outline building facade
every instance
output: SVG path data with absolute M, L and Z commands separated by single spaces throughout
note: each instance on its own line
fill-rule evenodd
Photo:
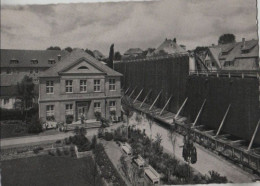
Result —
M 81 120 L 82 116 L 85 119 L 94 119 L 96 111 L 101 113 L 102 117 L 109 118 L 112 116 L 118 118 L 121 114 L 121 95 L 120 80 L 121 74 L 111 69 L 82 50 L 75 50 L 67 56 L 59 63 L 44 72 L 39 78 L 39 117 L 44 121 L 53 120 L 59 122 L 66 122 L 67 117 L 73 117 L 73 121 Z

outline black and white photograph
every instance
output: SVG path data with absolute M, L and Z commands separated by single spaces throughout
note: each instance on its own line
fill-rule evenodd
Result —
M 0 157 L 0 186 L 148 186 L 171 185 L 259 185 L 260 181 L 260 73 L 258 21 L 258 9 L 260 3 L 256 0 L 72 0 L 1 0 L 0 39 Z

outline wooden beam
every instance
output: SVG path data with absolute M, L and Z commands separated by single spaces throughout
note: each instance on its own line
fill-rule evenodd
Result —
M 254 132 L 249 145 L 247 151 L 250 151 L 251 148 L 254 140 L 260 124 L 260 118 Z
M 130 99 L 132 95 L 135 91 L 137 87 L 136 86 L 129 96 Z
M 237 140 L 229 142 L 233 144 L 236 143 L 240 143 L 246 141 L 244 140 Z
M 204 133 L 207 133 L 214 132 L 214 130 L 207 130 L 209 131 L 204 131 Z
M 161 93 L 162 93 L 162 89 L 157 96 L 153 103 L 150 107 L 149 110 L 151 110 L 158 99 Z
M 188 99 L 188 96 L 184 101 L 182 105 L 175 116 L 174 119 L 178 119 L 177 118 L 179 115 L 181 111 L 185 105 Z
M 193 128 L 195 126 L 201 113 L 206 102 L 206 99 L 205 99 L 202 105 L 196 118 L 193 124 Z
M 203 125 L 197 125 L 199 126 L 194 126 L 195 130 L 197 128 L 203 128 L 205 126 Z
M 125 95 L 127 93 L 130 88 L 129 86 L 125 92 Z
M 150 89 L 143 101 L 140 106 L 140 109 L 150 94 L 152 90 Z
M 223 135 L 218 135 L 218 137 L 229 137 L 231 135 L 229 134 L 221 134 Z
M 215 137 L 218 136 L 223 125 L 227 115 L 230 109 L 231 105 L 230 103 L 223 118 L 217 132 L 215 136 Z
M 161 116 L 161 115 L 165 109 L 166 107 L 169 103 L 172 97 L 172 94 L 169 99 L 167 101 L 165 105 L 161 111 L 159 115 Z
M 137 96 L 133 102 L 134 104 L 138 98 L 141 94 L 143 90 L 144 89 L 142 89 Z

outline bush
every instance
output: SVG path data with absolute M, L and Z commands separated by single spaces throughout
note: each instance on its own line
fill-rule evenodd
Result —
M 28 132 L 31 133 L 39 133 L 43 131 L 42 128 L 42 123 L 38 117 L 37 115 L 34 115 L 31 120 L 31 121 L 28 125 Z
M 51 150 L 49 150 L 48 153 L 49 155 L 54 156 L 55 156 L 55 153 Z
M 113 134 L 108 132 L 105 132 L 104 140 L 105 139 L 107 141 L 111 141 L 113 138 Z
M 72 115 L 67 115 L 66 118 L 66 124 L 71 124 L 73 122 L 74 116 Z
M 33 152 L 36 154 L 40 153 L 38 152 L 44 149 L 41 147 L 37 147 L 33 149 Z
M 47 116 L 46 119 L 48 121 L 55 121 L 55 117 L 53 116 Z
M 57 155 L 60 156 L 62 155 L 62 153 L 60 149 L 58 147 L 56 150 Z
M 97 121 L 100 121 L 101 117 L 101 112 L 97 111 L 96 110 L 94 114 L 95 116 Z
M 59 144 L 61 143 L 61 140 L 58 140 L 54 143 Z
M 219 173 L 212 170 L 213 171 L 209 171 L 210 177 L 208 180 L 208 183 L 227 183 L 228 181 L 226 177 L 225 176 L 221 176 Z
M 6 120 L 24 120 L 24 116 L 20 110 L 10 109 L 4 109 L 0 108 L 1 117 L 0 118 L 1 121 Z
M 95 148 L 97 143 L 97 138 L 95 134 L 92 138 L 91 147 L 93 150 Z

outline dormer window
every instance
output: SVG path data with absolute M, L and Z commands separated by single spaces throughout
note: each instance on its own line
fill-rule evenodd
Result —
M 31 62 L 31 64 L 38 64 L 38 60 L 36 59 L 32 59 Z
M 16 59 L 11 59 L 10 62 L 10 64 L 18 64 L 20 62 Z
M 86 66 L 81 66 L 77 69 L 80 70 L 87 70 L 89 68 Z
M 57 62 L 53 59 L 49 59 L 48 62 L 48 64 L 55 64 Z

